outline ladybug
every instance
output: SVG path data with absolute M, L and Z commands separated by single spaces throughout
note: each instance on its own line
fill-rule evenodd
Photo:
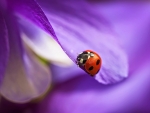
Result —
M 79 67 L 85 71 L 92 76 L 96 75 L 99 71 L 101 67 L 102 61 L 101 57 L 95 52 L 90 50 L 86 50 L 84 51 L 77 56 L 76 63 Z

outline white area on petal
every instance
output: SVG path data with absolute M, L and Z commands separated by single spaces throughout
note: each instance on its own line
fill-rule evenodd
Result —
M 23 55 L 24 61 L 24 65 L 22 59 L 19 55 L 16 50 L 12 49 L 10 54 L 9 61 L 7 66 L 6 71 L 2 85 L 0 89 L 2 96 L 11 101 L 19 103 L 24 103 L 29 101 L 45 93 L 49 88 L 51 84 L 51 73 L 48 66 L 45 65 L 41 63 L 41 62 L 33 52 L 26 46 L 26 54 Z M 15 53 L 12 53 L 13 52 Z
M 67 67 L 73 65 L 73 64 L 72 60 L 68 57 L 61 47 L 54 39 L 54 38 L 44 31 L 30 21 L 18 14 L 16 14 L 18 18 L 19 26 L 20 24 L 20 29 L 22 29 L 21 36 L 23 40 L 36 54 L 45 59 L 55 64 L 60 66 Z M 30 25 L 30 27 L 28 26 L 26 25 Z
M 22 38 L 25 43 L 37 54 L 47 60 L 50 61 L 55 64 L 61 66 L 66 66 L 64 67 L 72 65 L 74 63 L 71 60 L 62 49 L 59 45 L 53 38 L 49 36 L 43 31 L 44 32 L 40 33 L 41 34 L 37 36 L 39 37 L 38 40 L 30 40 L 30 38 L 22 32 L 21 35 Z

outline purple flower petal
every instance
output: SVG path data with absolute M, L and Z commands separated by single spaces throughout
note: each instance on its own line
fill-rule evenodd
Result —
M 11 11 L 11 9 L 15 10 L 16 14 L 17 14 L 21 15 L 25 17 L 37 25 L 43 29 L 51 35 L 52 35 L 52 37 L 56 39 L 55 37 L 56 37 L 52 27 L 51 26 L 48 20 L 42 10 L 37 3 L 33 0 L 8 0 L 8 7 Z
M 42 31 L 35 27 L 35 26 L 33 28 L 29 28 L 28 32 L 30 30 L 33 30 L 34 29 L 34 33 L 32 32 L 32 34 L 30 33 L 30 36 L 28 36 L 30 39 L 28 41 L 30 41 L 31 42 L 30 45 L 29 45 L 36 53 L 48 60 L 50 60 L 53 62 L 54 61 L 56 63 L 57 62 L 62 63 L 67 65 L 70 65 L 73 62 L 69 59 L 69 61 L 65 61 L 68 60 L 68 56 L 64 52 L 61 51 L 61 47 L 52 47 L 53 45 L 56 46 L 56 43 L 55 44 L 54 43 L 52 44 L 52 42 L 54 42 L 54 39 L 57 40 L 57 39 L 53 30 L 53 28 L 51 26 L 48 20 L 42 10 L 36 2 L 32 0 L 26 0 L 26 1 L 18 1 L 18 0 L 13 0 L 13 3 L 9 2 L 10 3 L 10 5 L 16 11 L 16 14 L 19 17 L 19 19 L 21 18 L 21 20 L 24 20 L 24 17 L 26 17 L 28 20 L 32 21 L 34 23 L 37 25 L 41 28 L 44 29 L 45 31 L 50 34 L 50 36 L 52 36 L 54 39 L 51 38 L 51 37 L 48 36 L 47 34 L 41 31 Z M 60 53 L 61 56 L 61 58 L 58 59 L 57 57 L 58 57 L 58 55 L 56 56 L 57 53 Z M 23 25 L 25 27 L 25 22 L 23 22 L 24 23 L 24 25 Z M 51 54 L 55 55 L 52 57 L 52 55 Z M 56 58 L 58 59 L 56 62 Z M 37 31 L 35 31 L 35 29 L 36 29 Z M 28 26 L 26 26 L 27 28 Z M 38 32 L 37 34 L 36 32 Z M 62 61 L 63 59 L 64 61 Z
M 48 97 L 44 99 L 42 103 L 41 103 L 35 108 L 36 112 L 37 113 L 43 112 L 44 113 L 52 112 L 59 113 L 84 113 L 82 112 L 90 113 L 94 112 L 95 113 L 100 113 L 98 112 L 107 113 L 133 113 L 133 111 L 138 109 L 143 110 L 144 110 L 145 106 L 149 100 L 149 96 L 145 94 L 149 94 L 150 78 L 150 69 L 149 71 L 150 62 L 146 62 L 148 63 L 143 66 L 139 66 L 141 69 L 134 72 L 129 79 L 117 85 L 117 84 L 113 86 L 106 86 L 96 83 L 93 79 L 89 78 L 83 76 L 64 83 L 57 86 L 55 88 Z
M 134 4 L 130 3 L 114 3 L 116 4 L 111 4 L 99 5 L 95 4 L 94 7 L 95 5 L 96 10 L 100 10 L 105 17 L 113 24 L 114 28 L 114 29 L 118 34 L 122 41 L 126 51 L 128 55 L 130 68 L 129 71 L 131 72 L 138 68 L 139 63 L 141 65 L 142 65 L 145 59 L 150 57 L 150 37 L 149 39 L 150 33 L 150 10 L 150 4 L 144 3 L 138 3 Z
M 6 69 L 5 75 L 1 88 L 0 87 L 1 93 L 2 95 L 9 100 L 16 102 L 26 102 L 42 94 L 49 88 L 51 81 L 51 75 L 47 65 L 45 65 L 40 62 L 35 55 L 35 54 L 25 46 L 24 46 L 20 37 L 19 31 L 16 20 L 11 14 L 12 13 L 7 12 L 8 15 L 5 17 L 8 28 L 9 34 L 9 39 L 10 53 L 8 63 Z
M 0 85 L 3 79 L 3 76 L 5 71 L 6 65 L 8 58 L 8 50 L 9 52 L 8 45 L 8 37 L 6 25 L 3 17 L 1 13 L 0 11 L 0 47 L 1 45 L 0 50 Z
M 68 3 L 57 2 L 53 1 L 45 4 L 40 3 L 52 25 L 55 31 L 59 41 L 61 44 L 64 50 L 75 63 L 77 55 L 83 51 L 89 49 L 97 52 L 102 58 L 102 67 L 100 71 L 96 76 L 95 79 L 100 82 L 104 84 L 114 83 L 119 81 L 128 76 L 128 66 L 127 59 L 126 55 L 121 48 L 117 40 L 118 40 L 119 37 L 111 30 L 111 26 L 109 22 L 101 16 L 99 12 L 93 12 L 92 7 L 89 6 L 89 5 L 82 2 L 66 2 Z
M 34 24 L 29 21 L 25 20 L 25 19 L 21 17 L 19 18 L 20 28 L 23 30 L 21 31 L 27 35 L 28 36 L 24 36 L 24 38 L 23 38 L 27 45 L 37 54 L 43 58 L 51 62 L 52 63 L 54 63 L 60 66 L 69 66 L 73 64 L 72 60 L 66 55 L 58 43 L 51 37 L 45 32 L 38 27 L 34 25 Z M 29 24 L 30 26 L 30 27 L 28 26 Z
M 52 72 L 53 81 L 54 83 L 63 82 L 76 76 L 77 76 L 76 74 L 72 75 L 72 73 L 83 73 L 83 71 L 78 68 L 77 65 L 74 64 L 68 57 L 60 47 L 56 41 L 52 38 L 48 36 L 45 32 L 41 31 L 41 29 L 39 29 L 30 22 L 25 22 L 24 18 L 23 20 L 22 18 L 20 21 L 21 26 L 20 26 L 22 30 L 23 34 L 23 39 L 28 46 L 38 55 L 47 60 L 50 62 L 50 69 Z M 66 76 L 70 74 L 72 76 Z M 30 25 L 30 28 L 27 26 Z
M 54 11 L 51 11 L 50 16 L 51 14 L 50 21 L 53 21 L 52 22 L 57 34 L 59 40 L 62 46 L 65 51 L 74 62 L 76 58 L 78 53 L 82 52 L 83 50 L 90 49 L 94 50 L 100 54 L 103 60 L 103 64 L 101 72 L 96 77 L 96 79 L 100 82 L 105 84 L 118 82 L 127 76 L 127 60 L 124 53 L 122 51 L 114 40 L 111 44 L 111 46 L 105 44 L 108 40 L 112 40 L 110 39 L 115 35 L 111 34 L 108 37 L 107 34 L 110 31 L 104 30 L 106 29 L 105 25 L 102 25 L 107 22 L 102 17 L 98 17 L 98 19 L 100 19 L 102 23 L 99 23 L 100 27 L 97 26 L 97 24 L 98 20 L 91 18 L 92 19 L 87 19 L 86 15 L 94 16 L 91 12 L 88 14 L 87 9 L 85 9 L 85 13 L 83 17 L 79 12 L 79 15 L 75 12 L 79 10 L 77 9 L 71 3 L 71 7 L 75 8 L 71 11 L 71 14 L 75 14 L 70 16 L 70 11 L 67 13 L 58 14 L 60 13 L 58 12 L 63 10 L 61 9 L 65 7 L 65 5 L 61 3 L 61 8 L 57 7 L 51 7 L 54 8 Z M 42 11 L 37 4 L 29 0 L 26 2 L 21 1 L 17 2 L 15 0 L 14 7 L 15 11 L 20 14 L 27 17 L 45 30 L 49 33 L 57 40 L 53 31 L 49 23 L 44 15 Z M 95 41 L 88 40 L 87 37 L 91 37 L 95 38 Z M 78 45 L 73 47 L 74 42 L 78 42 Z M 103 37 L 98 41 L 97 42 L 97 37 Z M 84 28 L 87 33 L 83 33 L 82 31 Z M 64 19 L 57 17 L 57 15 L 63 17 Z M 80 22 L 83 27 L 76 26 L 80 24 Z M 114 54 L 116 55 L 111 55 L 111 51 Z M 94 45 L 101 45 L 100 47 L 96 46 Z M 36 10 L 29 11 L 31 10 L 31 8 Z M 69 18 L 72 21 L 68 22 Z M 116 62 L 119 59 L 120 59 L 120 62 Z M 92 25 L 95 27 L 91 28 L 91 26 Z M 58 5 L 56 4 L 52 4 L 56 6 Z M 65 27 L 62 30 L 61 27 Z M 112 44 L 113 46 L 115 48 L 112 48 Z M 103 48 L 108 48 L 106 49 L 101 49 Z M 84 9 L 81 9 L 81 11 L 84 10 Z M 97 22 L 93 22 L 93 20 L 95 21 Z M 86 4 L 81 4 L 84 5 Z M 65 8 L 64 11 L 66 10 Z M 38 10 L 38 15 L 37 13 Z M 76 16 L 78 17 L 73 17 Z M 65 19 L 67 18 L 68 20 Z M 101 33 L 100 31 L 101 28 Z M 72 37 L 71 39 L 69 38 Z M 86 44 L 84 43 L 87 42 Z
M 23 31 L 27 36 L 27 39 L 25 36 L 24 38 L 29 47 L 37 54 L 42 57 L 51 62 L 60 66 L 60 65 L 62 66 L 66 65 L 64 66 L 72 65 L 72 61 L 69 59 L 68 58 L 65 53 L 60 50 L 62 48 L 58 48 L 54 46 L 56 45 L 52 43 L 55 41 L 45 33 L 39 29 L 30 22 L 26 20 L 25 20 L 24 16 L 26 17 L 33 22 L 40 26 L 41 26 L 41 24 L 43 29 L 47 29 L 48 33 L 52 33 L 54 37 L 53 31 L 51 31 L 51 27 L 49 23 L 39 6 L 35 3 L 32 2 L 34 1 L 30 1 L 23 3 L 20 2 L 18 3 L 22 5 L 18 5 L 20 6 L 14 5 L 15 10 L 17 13 L 18 19 L 20 24 Z M 57 73 L 58 74 L 54 76 L 54 81 L 57 82 L 63 81 L 73 77 L 74 76 L 67 77 L 66 74 L 62 73 L 63 74 Z M 80 70 L 76 67 L 75 69 L 71 68 L 73 70 L 78 70 L 80 73 Z M 33 16 L 31 11 L 28 10 L 31 9 L 34 13 L 35 15 L 34 14 Z M 49 25 L 50 27 L 50 28 L 46 26 L 44 25 Z M 34 17 L 36 15 L 39 17 Z M 23 5 L 27 4 L 26 5 L 26 6 Z M 30 27 L 28 26 L 29 24 L 30 26 Z M 69 68 L 65 67 L 66 68 L 68 69 Z M 65 71 L 68 72 L 68 71 L 69 70 Z M 37 10 L 32 10 L 35 9 Z M 43 21 L 38 21 L 41 20 Z M 16 4 L 18 4 L 17 2 Z M 19 16 L 18 14 L 19 12 Z M 75 67 L 74 65 L 73 67 Z M 60 76 L 57 76 L 58 75 Z

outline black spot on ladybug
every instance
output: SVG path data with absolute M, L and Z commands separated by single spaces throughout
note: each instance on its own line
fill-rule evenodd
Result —
M 93 66 L 92 66 L 88 69 L 91 70 L 93 69 Z
M 100 60 L 97 60 L 96 64 L 97 66 L 100 62 Z

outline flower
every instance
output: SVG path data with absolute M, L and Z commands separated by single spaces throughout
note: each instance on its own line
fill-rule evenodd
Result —
M 90 34 L 81 33 L 83 34 L 75 33 L 81 30 L 69 23 L 67 24 L 65 20 L 56 17 L 60 15 L 55 10 L 57 7 L 53 3 L 52 12 L 52 16 L 46 15 L 51 19 L 54 29 L 56 26 L 59 30 L 56 30 L 57 38 L 54 31 L 48 20 L 42 10 L 36 2 L 32 0 L 25 0 L 27 1 L 19 0 L 8 0 L 6 1 L 1 1 L 1 17 L 2 29 L 1 33 L 2 39 L 1 43 L 3 43 L 4 47 L 1 51 L 2 59 L 1 68 L 1 82 L 0 91 L 3 96 L 9 100 L 16 102 L 26 102 L 40 95 L 46 91 L 51 83 L 50 69 L 48 69 L 48 66 L 41 63 L 36 57 L 35 53 L 47 59 L 47 52 L 42 52 L 46 48 L 43 40 L 47 40 L 46 38 L 36 37 L 36 31 L 38 31 L 34 25 L 38 26 L 45 31 L 54 39 L 58 42 L 70 58 L 75 62 L 78 53 L 88 48 L 90 48 L 100 53 L 103 60 L 102 70 L 95 77 L 96 80 L 104 84 L 116 83 L 122 80 L 127 77 L 128 67 L 126 55 L 119 45 L 118 40 L 117 36 L 109 29 L 110 25 L 101 15 L 98 19 L 101 19 L 100 25 L 102 26 L 97 28 L 102 30 L 97 35 L 98 31 L 93 27 L 89 29 L 89 25 L 77 19 L 77 21 L 72 19 L 75 23 L 79 22 L 83 26 L 85 30 L 92 30 L 92 32 L 86 32 Z M 93 40 L 87 40 L 89 36 L 92 37 L 100 37 L 101 41 Z M 68 31 L 64 31 L 61 28 L 62 24 L 65 24 L 66 28 L 69 28 Z M 90 22 L 90 26 L 95 25 L 97 20 L 93 23 L 90 19 L 85 21 Z M 48 59 L 53 59 L 60 55 L 54 54 Z M 77 46 L 69 46 L 74 44 L 74 41 L 78 41 Z M 28 32 L 31 26 L 35 29 Z M 85 8 L 90 6 L 85 3 Z M 87 18 L 85 17 L 81 15 L 81 18 Z M 58 26 L 59 20 L 61 26 Z M 77 72 L 80 72 L 80 69 L 77 69 Z M 69 37 L 73 37 L 70 41 Z M 80 3 L 84 5 L 83 1 Z M 65 16 L 69 18 L 72 16 Z M 92 15 L 92 12 L 88 13 Z M 120 62 L 116 62 L 117 59 Z M 55 20 L 57 22 L 52 22 Z M 96 36 L 91 36 L 94 34 Z M 65 6 L 64 4 L 62 8 Z M 71 32 L 69 34 L 67 32 Z M 82 37 L 82 41 L 80 40 Z M 50 47 L 53 48 L 53 46 Z
M 46 98 L 32 109 L 36 113 L 41 113 L 39 112 L 48 113 L 52 112 L 59 113 L 84 113 L 82 112 L 91 113 L 132 113 L 137 112 L 141 113 L 146 112 L 150 112 L 149 105 L 149 101 L 150 69 L 149 71 L 150 61 L 149 59 L 150 55 L 150 50 L 149 41 L 150 43 L 149 35 L 150 37 L 149 30 L 149 25 L 150 11 L 149 4 L 141 4 L 137 3 L 135 4 L 127 3 L 129 4 L 121 3 L 115 3 L 113 4 L 92 4 L 91 6 L 95 12 L 96 11 L 101 12 L 101 15 L 108 19 L 112 26 L 113 30 L 115 30 L 119 36 L 123 45 L 128 56 L 129 62 L 129 77 L 122 82 L 114 85 L 103 85 L 98 83 L 91 78 L 84 75 L 87 74 L 81 74 L 77 77 L 62 83 L 56 85 Z M 65 33 L 70 27 L 75 29 L 78 24 L 73 22 L 79 18 L 85 22 L 87 18 L 80 12 L 87 9 L 84 7 L 78 7 L 84 5 L 77 2 L 66 3 L 54 2 L 45 2 L 46 6 L 43 1 L 39 2 L 47 16 L 49 15 L 53 16 L 50 18 L 48 17 L 52 24 L 52 26 L 57 25 L 57 21 L 60 25 L 62 24 L 62 28 Z M 63 24 L 63 19 L 70 19 L 68 23 Z M 59 32 L 58 26 L 54 28 L 57 36 L 57 29 Z M 65 29 L 65 25 L 70 23 L 74 25 L 67 26 Z M 89 29 L 96 26 L 97 24 L 91 25 L 93 26 L 88 27 Z M 78 30 L 77 33 L 82 34 L 82 30 Z M 95 14 L 94 19 L 96 18 L 99 13 Z M 68 76 L 75 74 L 70 72 Z M 53 10 L 58 16 L 53 14 Z M 91 24 L 88 20 L 87 24 Z M 58 17 L 54 19 L 53 15 L 54 16 Z M 60 43 L 63 40 L 59 39 Z M 77 14 L 73 12 L 78 11 Z M 90 14 L 88 16 L 90 19 Z M 89 30 L 88 32 L 93 32 Z M 82 36 L 81 34 L 77 36 Z M 59 22 L 56 20 L 60 20 Z
M 68 1 L 64 3 L 57 1 L 50 0 L 46 5 L 46 1 L 43 2 L 45 6 L 42 7 L 43 10 L 47 17 L 51 23 L 55 31 L 57 37 L 53 37 L 61 46 L 65 52 L 75 64 L 77 56 L 77 55 L 83 51 L 89 49 L 97 52 L 102 58 L 102 67 L 100 71 L 95 77 L 96 80 L 101 83 L 106 84 L 110 84 L 115 83 L 121 81 L 128 76 L 128 65 L 127 58 L 125 53 L 121 47 L 119 41 L 119 36 L 117 36 L 113 30 L 110 23 L 104 17 L 99 14 L 97 15 L 96 11 L 89 6 L 89 4 L 84 4 L 86 3 L 82 1 L 78 2 L 72 1 Z M 26 34 L 30 34 L 31 29 L 30 31 L 26 31 Z M 33 39 L 30 41 L 34 43 L 36 39 Z M 78 13 L 77 10 L 82 11 L 82 13 Z M 22 26 L 26 27 L 25 26 L 22 21 Z M 75 6 L 79 5 L 80 4 L 80 8 Z M 39 47 L 41 46 L 38 47 L 39 43 L 36 48 L 41 48 Z M 42 0 L 41 2 L 39 1 L 40 4 L 42 4 Z M 73 46 L 71 46 L 75 44 L 77 45 Z M 81 7 L 82 5 L 85 7 Z
M 104 113 L 108 113 L 113 112 L 118 113 L 143 112 L 150 110 L 145 105 L 149 103 L 149 95 L 148 97 L 149 89 L 149 58 L 150 54 L 149 43 L 149 24 L 148 26 L 149 18 L 149 5 L 145 4 L 135 4 L 137 5 L 129 4 L 90 4 L 83 2 L 85 1 L 79 2 L 68 1 L 63 3 L 58 1 L 38 1 L 44 11 L 55 30 L 58 40 L 55 35 L 51 35 L 62 47 L 74 62 L 76 57 L 76 52 L 82 51 L 82 47 L 86 49 L 86 47 L 90 47 L 95 49 L 99 40 L 88 40 L 88 36 L 96 35 L 102 32 L 102 36 L 116 36 L 113 40 L 107 40 L 102 38 L 102 42 L 98 45 L 104 44 L 106 51 L 106 55 L 104 49 L 97 50 L 100 52 L 103 57 L 104 62 L 109 61 L 108 65 L 105 64 L 103 68 L 100 73 L 109 71 L 106 75 L 106 80 L 101 80 L 103 79 L 95 77 L 98 81 L 106 84 L 111 83 L 117 82 L 123 79 L 121 75 L 126 75 L 128 71 L 127 68 L 128 67 L 127 63 L 126 54 L 127 54 L 129 61 L 129 77 L 125 80 L 120 83 L 112 85 L 103 85 L 97 82 L 92 78 L 91 78 L 84 73 L 80 73 L 79 70 L 67 71 L 66 76 L 70 76 L 75 75 L 75 77 L 70 80 L 55 85 L 53 89 L 49 94 L 42 102 L 37 105 L 31 107 L 29 103 L 29 105 L 25 112 L 46 113 L 52 112 L 59 113 L 84 113 L 82 112 L 90 113 L 92 112 L 97 113 L 101 112 Z M 118 43 L 119 39 L 125 48 L 125 54 Z M 114 66 L 108 66 L 111 60 L 115 64 L 119 64 Z M 82 45 L 79 46 L 73 46 L 75 41 Z M 51 33 L 47 27 L 41 27 L 49 33 Z M 85 28 L 84 31 L 88 31 L 86 35 L 82 30 L 77 28 Z M 112 76 L 115 78 L 119 72 L 117 79 L 108 79 Z M 67 36 L 74 37 L 72 40 L 67 38 L 69 37 Z M 28 36 L 30 35 L 27 29 L 26 33 Z M 112 55 L 107 53 L 110 49 Z M 42 24 L 37 24 L 37 20 L 35 22 L 39 27 Z M 33 14 L 27 17 L 29 17 L 33 20 L 32 18 Z M 81 39 L 76 38 L 77 36 L 82 37 Z M 102 77 L 99 73 L 97 77 Z M 86 44 L 85 44 L 81 41 L 86 41 Z M 30 47 L 34 47 L 31 43 Z M 120 55 L 116 59 L 115 56 Z M 104 56 L 109 57 L 108 60 Z M 103 24 L 98 25 L 99 22 Z M 100 13 L 102 15 L 99 18 Z M 70 21 L 64 21 L 68 19 Z M 113 33 L 115 31 L 117 35 Z M 45 21 L 42 20 L 43 24 Z M 140 66 L 139 63 L 139 59 L 140 59 Z M 44 5 L 45 3 L 48 7 Z M 106 41 L 108 42 L 108 46 L 106 42 Z M 118 70 L 123 70 L 121 72 Z M 80 27 L 77 25 L 80 24 Z M 116 47 L 111 46 L 113 45 Z M 124 58 L 121 60 L 119 59 Z
M 5 1 L 0 1 L 0 25 L 1 23 L 0 30 L 0 46 L 1 44 L 0 53 L 0 94 L 7 99 L 11 101 L 16 102 L 22 103 L 30 101 L 30 100 L 39 96 L 44 93 L 50 87 L 51 83 L 51 72 L 48 66 L 41 62 L 37 56 L 34 53 L 26 44 L 22 39 L 22 32 L 20 24 L 19 26 L 19 22 L 22 18 L 22 20 L 27 20 L 34 21 L 34 23 L 38 25 L 40 28 L 47 29 L 48 32 L 55 36 L 51 27 L 49 23 L 44 14 L 39 6 L 35 1 L 29 0 L 24 1 L 22 0 L 9 0 Z M 33 9 L 35 10 L 30 10 Z

